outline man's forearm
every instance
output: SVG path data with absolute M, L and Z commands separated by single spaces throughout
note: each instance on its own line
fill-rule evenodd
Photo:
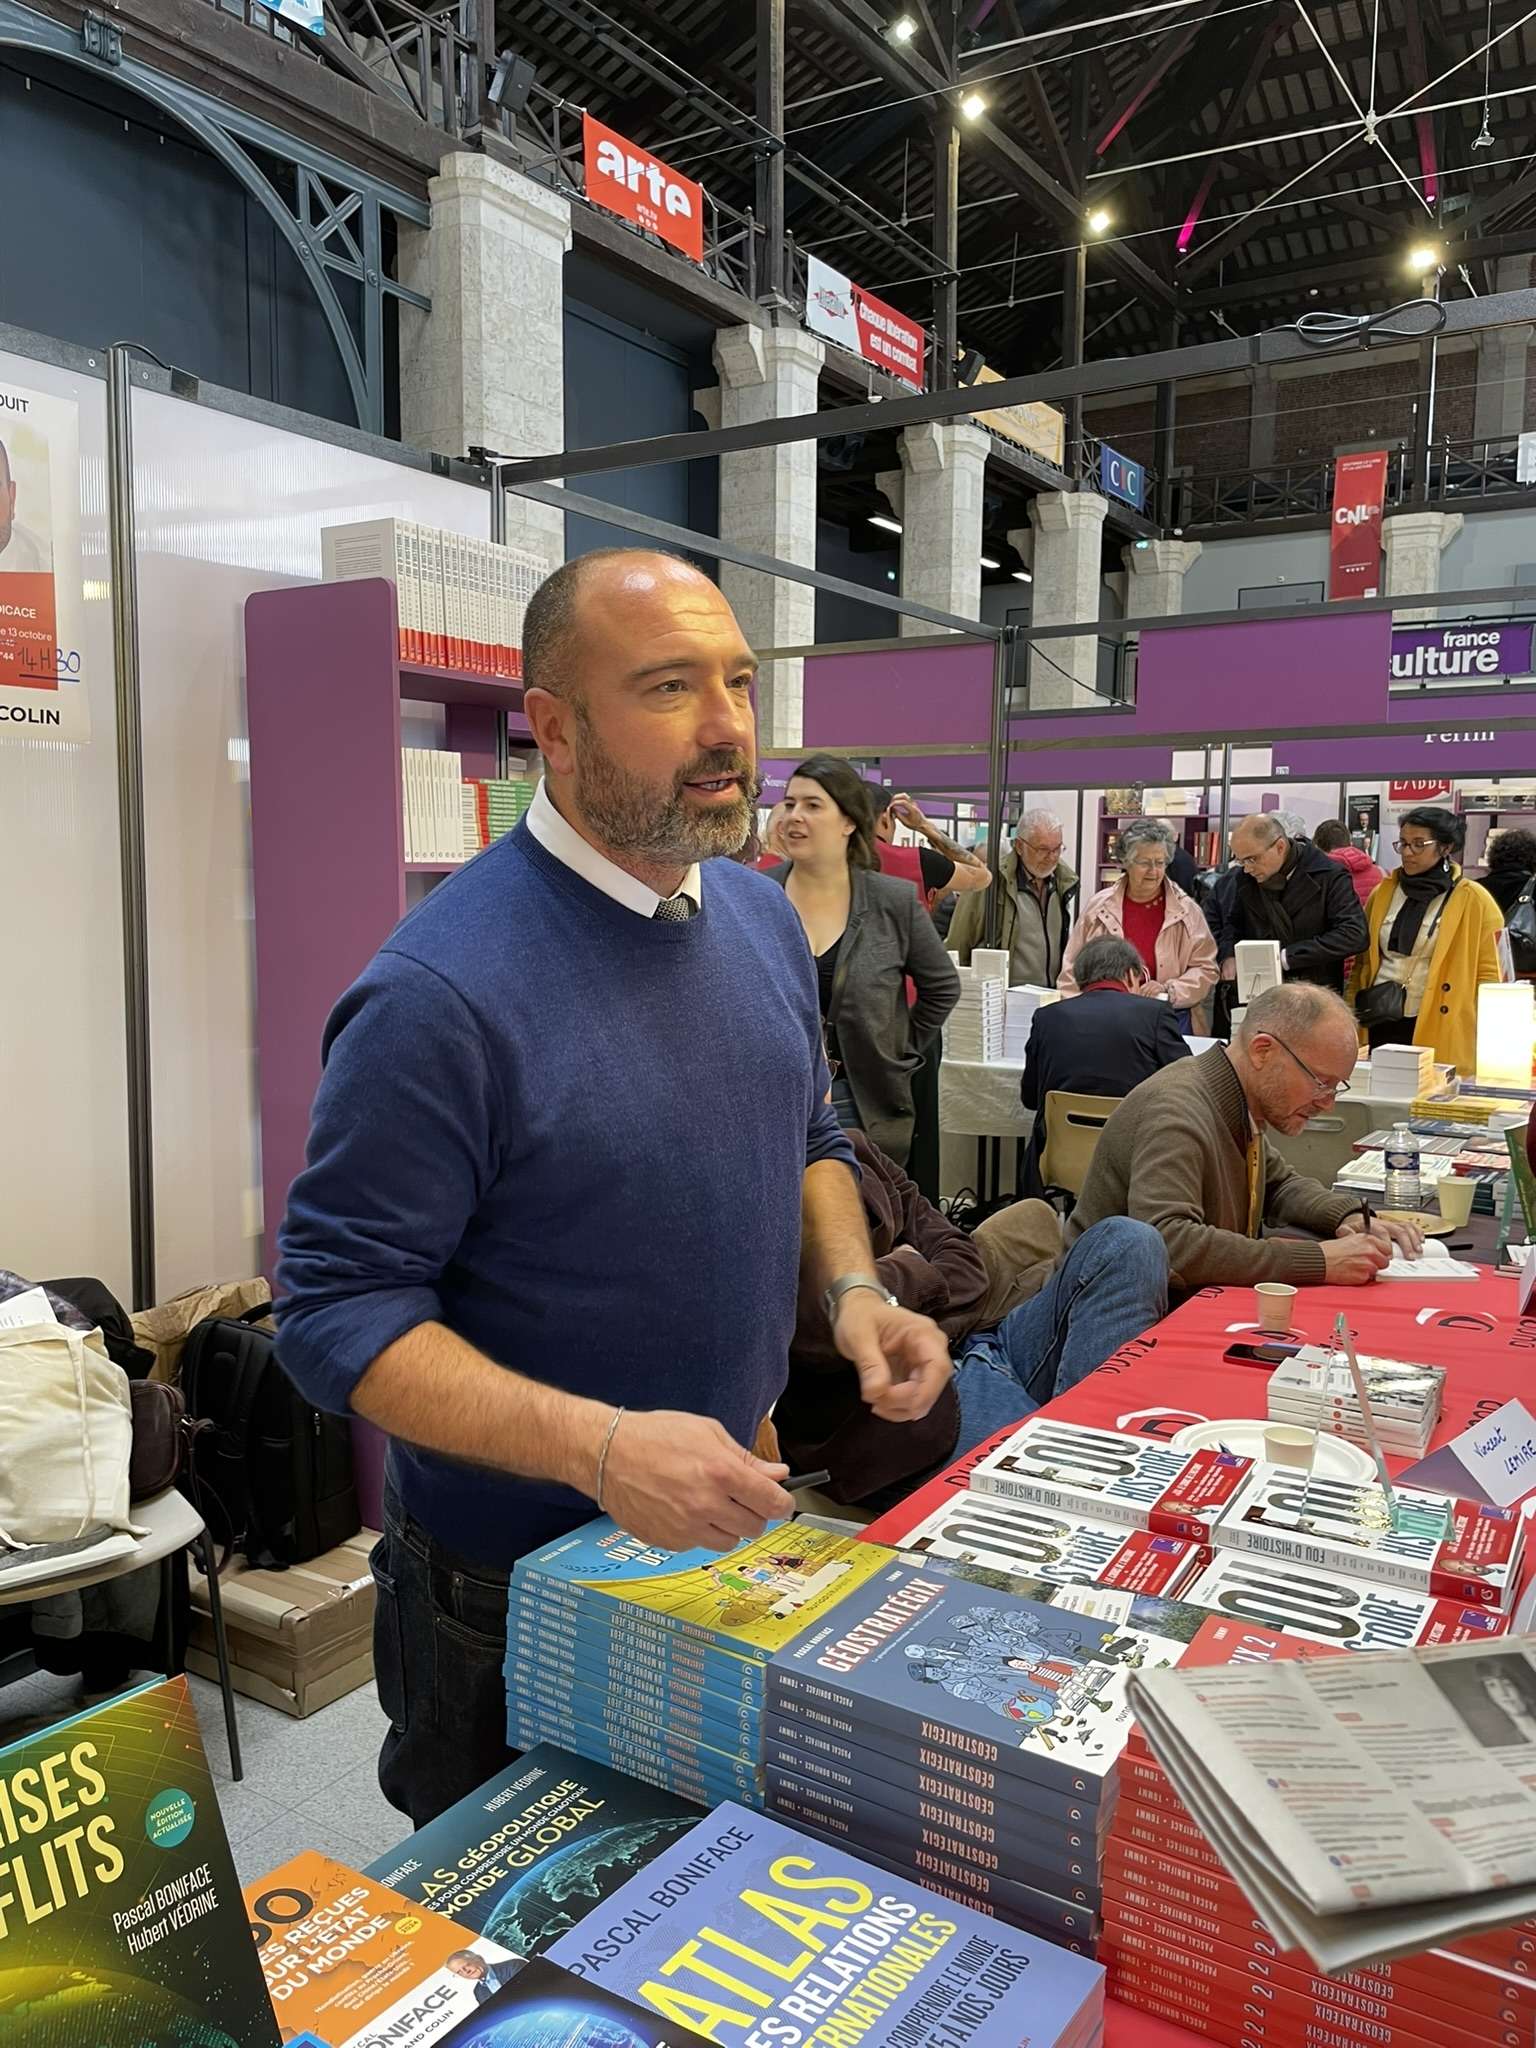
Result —
M 592 1496 L 603 1437 L 613 1416 L 613 1405 L 568 1394 L 501 1366 L 438 1322 L 425 1322 L 412 1329 L 380 1353 L 358 1383 L 352 1397 L 353 1410 L 388 1433 L 421 1448 L 525 1478 L 556 1482 Z
M 856 1175 L 840 1160 L 823 1160 L 806 1167 L 802 1185 L 802 1273 L 816 1300 L 833 1280 L 853 1273 L 879 1280 Z
M 980 856 L 962 847 L 925 819 L 921 828 L 929 843 L 934 849 L 958 865 L 971 866 L 983 866 Z

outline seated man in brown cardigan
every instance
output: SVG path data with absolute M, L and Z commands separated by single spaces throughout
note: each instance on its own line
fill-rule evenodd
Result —
M 1167 1067 L 1133 1089 L 1106 1123 L 1067 1232 L 1068 1244 L 1108 1216 L 1132 1217 L 1156 1229 L 1166 1245 L 1174 1297 L 1208 1285 L 1277 1281 L 1293 1284 L 1368 1284 L 1398 1249 L 1416 1257 L 1424 1238 L 1418 1225 L 1368 1220 L 1359 1195 L 1331 1191 L 1287 1165 L 1265 1133 L 1296 1134 L 1347 1089 L 1359 1045 L 1355 1021 L 1338 995 L 1311 983 L 1291 983 L 1269 990 L 1252 1001 L 1231 1044 Z M 1306 1238 L 1263 1234 L 1277 1229 L 1305 1231 Z
M 953 1378 L 923 1420 L 892 1423 L 875 1416 L 861 1399 L 857 1375 L 832 1347 L 822 1306 L 810 1291 L 802 1292 L 786 1390 L 773 1412 L 780 1452 L 795 1471 L 829 1470 L 828 1494 L 844 1503 L 878 1504 L 888 1488 L 907 1493 L 918 1480 L 1063 1390 L 1157 1320 L 1166 1308 L 1167 1261 L 1155 1232 L 1123 1218 L 1112 1218 L 1064 1257 L 1057 1213 L 1041 1200 L 1023 1200 L 994 1215 L 968 1237 L 925 1199 L 903 1170 L 861 1132 L 850 1131 L 861 1177 L 861 1193 L 881 1282 L 902 1305 L 931 1317 L 942 1329 L 956 1361 Z

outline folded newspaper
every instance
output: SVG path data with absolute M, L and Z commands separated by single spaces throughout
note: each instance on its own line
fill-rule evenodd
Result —
M 1422 1950 L 1536 1915 L 1536 1637 L 1431 1650 L 1149 1671 L 1133 1676 L 1130 1699 L 1156 1758 L 1255 1910 L 1282 1946 L 1301 1948 L 1323 1971 L 1336 1972 Z

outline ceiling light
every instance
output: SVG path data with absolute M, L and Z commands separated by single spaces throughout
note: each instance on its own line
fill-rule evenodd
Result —
M 890 26 L 887 33 L 892 41 L 903 44 L 909 42 L 916 33 L 917 24 L 914 18 L 904 14 L 896 19 Z
M 1018 580 L 1027 584 L 1032 582 L 1032 572 L 1025 570 L 1011 572 L 1013 580 Z
M 903 530 L 901 523 L 884 515 L 869 515 L 868 523 L 880 529 L 899 535 Z
M 979 559 L 981 568 L 995 570 L 1001 566 L 998 560 L 982 555 Z
M 984 95 L 976 91 L 969 91 L 960 100 L 960 111 L 965 119 L 974 121 L 985 112 L 988 103 Z
M 1103 235 L 1112 224 L 1112 216 L 1103 208 L 1097 208 L 1087 216 L 1086 225 L 1094 235 Z
M 1409 252 L 1407 261 L 1410 269 L 1417 275 L 1423 275 L 1439 266 L 1443 255 L 1443 247 L 1437 243 L 1422 243 L 1414 246 Z

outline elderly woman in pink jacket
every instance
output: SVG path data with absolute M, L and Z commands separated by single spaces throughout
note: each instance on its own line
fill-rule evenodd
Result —
M 1167 999 L 1181 1028 L 1187 1030 L 1190 1010 L 1213 988 L 1219 973 L 1216 947 L 1202 909 L 1166 874 L 1175 844 L 1170 826 L 1154 818 L 1129 821 L 1119 834 L 1123 879 L 1097 892 L 1087 902 L 1069 937 L 1057 986 L 1068 996 L 1079 992 L 1073 969 L 1076 956 L 1090 940 L 1107 936 L 1124 937 L 1140 954 L 1149 976 L 1137 993 Z

